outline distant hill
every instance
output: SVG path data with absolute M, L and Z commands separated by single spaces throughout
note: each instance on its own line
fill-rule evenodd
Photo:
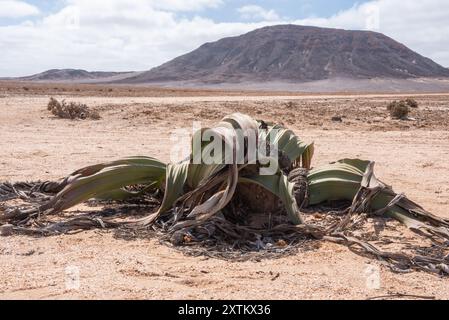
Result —
M 208 84 L 275 81 L 294 82 L 304 82 L 337 78 L 358 79 L 386 78 L 393 79 L 449 77 L 449 70 L 411 50 L 405 46 L 382 34 L 368 31 L 353 31 L 292 25 L 281 25 L 262 28 L 240 36 L 227 38 L 211 43 L 207 43 L 192 52 L 175 59 L 149 71 L 133 76 L 124 78 L 118 81 L 124 83 L 156 83 L 186 81 L 195 81 Z
M 53 82 L 143 84 L 149 84 L 170 87 L 217 87 L 237 89 L 243 88 L 254 89 L 305 91 L 315 92 L 340 91 L 393 91 L 428 92 L 449 90 L 449 70 L 408 48 L 404 45 L 382 34 L 368 31 L 357 31 L 290 25 L 278 25 L 259 29 L 240 36 L 225 38 L 211 43 L 207 43 L 195 50 L 151 70 L 142 72 L 93 72 L 75 69 L 55 69 L 31 76 L 6 80 Z
M 16 78 L 13 80 L 26 81 L 31 81 L 54 82 L 66 81 L 75 82 L 95 81 L 104 80 L 116 80 L 124 76 L 135 75 L 131 72 L 90 72 L 85 70 L 75 69 L 53 69 L 41 73 L 25 77 Z

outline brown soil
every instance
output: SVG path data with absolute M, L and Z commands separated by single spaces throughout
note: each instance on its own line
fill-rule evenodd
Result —
M 420 108 L 409 114 L 415 121 L 390 120 L 386 105 L 399 96 L 372 95 L 344 96 L 268 94 L 183 91 L 172 91 L 143 88 L 118 89 L 99 95 L 101 87 L 54 85 L 23 91 L 23 84 L 16 85 L 1 83 L 0 98 L 0 181 L 15 181 L 59 178 L 82 166 L 130 155 L 150 155 L 169 162 L 171 149 L 170 133 L 177 128 L 190 128 L 195 119 L 206 125 L 218 120 L 225 114 L 238 111 L 269 121 L 280 121 L 292 128 L 304 140 L 316 142 L 317 152 L 315 166 L 345 157 L 357 157 L 376 161 L 378 176 L 435 214 L 449 218 L 449 162 L 449 95 L 416 95 Z M 20 236 L 0 238 L 0 299 L 54 299 L 78 298 L 85 299 L 121 298 L 133 299 L 357 299 L 401 293 L 449 299 L 449 280 L 419 272 L 397 275 L 375 260 L 357 255 L 346 248 L 335 244 L 321 243 L 284 258 L 249 262 L 230 262 L 209 258 L 187 256 L 176 250 L 160 244 L 156 239 L 124 239 L 115 237 L 113 232 L 90 232 L 47 238 Z M 101 113 L 102 119 L 98 121 L 73 121 L 54 118 L 46 109 L 49 97 L 53 96 L 86 104 Z M 367 284 L 367 272 L 372 265 L 380 267 L 380 289 L 371 289 Z M 384 232 L 394 237 L 409 236 L 409 232 L 394 222 L 388 222 Z M 79 270 L 80 289 L 67 288 L 67 272 L 70 268 Z M 53 87 L 68 88 L 65 94 L 55 94 Z M 342 122 L 331 121 L 334 116 L 342 117 Z M 75 210 L 86 210 L 83 205 Z

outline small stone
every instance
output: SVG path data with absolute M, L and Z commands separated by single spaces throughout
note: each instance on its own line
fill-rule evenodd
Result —
M 187 244 L 192 242 L 193 241 L 192 237 L 188 235 L 184 235 L 183 240 L 183 242 Z
M 316 219 L 324 219 L 324 216 L 321 214 L 317 213 L 312 216 Z
M 372 121 L 375 123 L 377 123 L 384 122 L 385 120 L 384 118 L 380 117 L 374 117 Z
M 285 248 L 289 245 L 288 244 L 285 240 L 278 240 L 276 244 L 277 247 L 281 248 Z
M 330 119 L 334 122 L 343 122 L 343 118 L 340 116 L 335 116 Z
M 12 235 L 14 230 L 14 226 L 10 224 L 5 224 L 7 225 L 0 226 L 0 236 L 4 236 L 5 237 L 10 236 Z
M 449 274 L 449 266 L 446 264 L 440 264 L 436 267 L 439 269 L 443 272 L 447 274 Z
M 178 246 L 182 245 L 184 241 L 184 234 L 181 232 L 175 232 L 172 236 L 170 240 L 170 241 L 173 245 Z

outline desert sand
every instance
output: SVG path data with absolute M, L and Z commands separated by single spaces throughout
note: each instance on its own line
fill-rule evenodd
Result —
M 0 89 L 0 181 L 49 180 L 60 178 L 83 166 L 131 155 L 150 155 L 169 162 L 172 144 L 171 133 L 178 128 L 190 128 L 194 120 L 206 125 L 219 121 L 226 113 L 241 112 L 268 121 L 281 122 L 291 128 L 305 141 L 316 141 L 315 166 L 344 158 L 354 157 L 373 160 L 377 162 L 377 176 L 437 215 L 449 218 L 449 94 L 415 95 L 421 107 L 411 113 L 412 121 L 391 120 L 386 109 L 387 103 L 402 97 L 388 94 L 333 95 L 247 92 L 183 91 L 120 87 L 111 89 L 84 86 L 74 87 L 57 85 L 33 87 L 1 84 Z M 203 257 L 190 257 L 151 238 L 126 240 L 118 238 L 111 231 L 91 231 L 76 234 L 44 238 L 19 235 L 0 238 L 0 299 L 310 299 L 365 299 L 377 296 L 403 294 L 449 299 L 449 280 L 421 272 L 397 274 L 376 260 L 355 254 L 345 247 L 323 242 L 312 248 L 306 248 L 286 257 L 257 261 L 235 262 Z M 72 121 L 54 118 L 45 108 L 50 97 L 86 103 L 100 112 L 102 119 L 98 121 Z M 79 288 L 67 287 L 67 269 L 79 272 Z M 369 285 L 367 277 L 373 267 L 380 269 L 380 284 L 375 288 Z M 393 222 L 386 223 L 398 238 L 409 231 Z M 342 117 L 342 122 L 331 121 L 334 116 Z M 82 205 L 74 210 L 86 209 Z

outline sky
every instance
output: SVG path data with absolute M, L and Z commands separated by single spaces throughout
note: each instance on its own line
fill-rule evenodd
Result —
M 245 0 L 0 0 L 0 77 L 24 76 L 55 68 L 77 68 L 92 71 L 133 71 L 148 70 L 184 53 L 190 52 L 206 42 L 215 41 L 223 37 L 239 35 L 264 26 L 290 23 L 295 24 L 382 32 L 418 52 L 449 68 L 449 1 L 445 0 L 358 0 L 261 0 L 257 1 Z

